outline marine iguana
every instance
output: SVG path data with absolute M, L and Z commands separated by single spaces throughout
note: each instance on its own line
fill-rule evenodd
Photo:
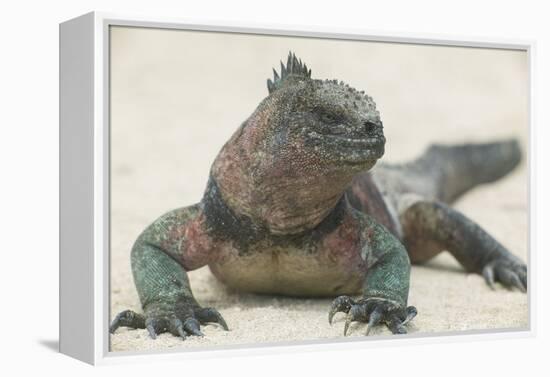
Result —
M 189 335 L 201 335 L 200 324 L 217 323 L 227 330 L 228 326 L 217 309 L 201 307 L 191 292 L 187 272 L 208 265 L 215 276 L 227 285 L 244 291 L 299 296 L 336 296 L 329 311 L 329 323 L 337 312 L 347 313 L 344 335 L 352 321 L 368 322 L 368 330 L 382 322 L 395 334 L 407 333 L 406 324 L 418 313 L 413 306 L 408 306 L 410 263 L 422 263 L 446 249 L 469 271 L 482 274 L 492 288 L 495 281 L 525 292 L 527 287 L 527 267 L 523 263 L 474 222 L 448 205 L 476 185 L 497 180 L 513 169 L 521 159 L 520 148 L 515 140 L 453 146 L 433 145 L 415 161 L 399 165 L 381 164 L 371 170 L 384 153 L 385 139 L 380 115 L 372 98 L 342 82 L 312 79 L 310 68 L 290 52 L 287 63 L 267 81 L 269 94 L 222 148 L 212 166 L 204 196 L 199 203 L 168 212 L 146 228 L 136 240 L 131 253 L 132 272 L 144 314 L 126 310 L 117 315 L 109 329 L 112 334 L 119 327 L 146 328 L 152 338 L 164 331 L 183 338 Z M 356 300 L 349 296 L 360 292 L 361 298 Z

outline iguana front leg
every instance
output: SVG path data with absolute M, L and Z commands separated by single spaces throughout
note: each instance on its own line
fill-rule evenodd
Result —
M 379 323 L 385 323 L 394 334 L 403 334 L 407 332 L 405 326 L 417 313 L 416 308 L 412 306 L 407 307 L 407 301 L 409 292 L 410 270 L 410 263 L 407 252 L 401 242 L 392 235 L 387 229 L 375 222 L 373 218 L 368 215 L 357 212 L 362 236 L 361 256 L 366 265 L 367 271 L 363 287 L 362 298 L 356 301 L 348 296 L 339 296 L 333 301 L 329 316 L 330 324 L 336 312 L 347 312 L 344 334 L 345 336 L 352 321 L 368 322 L 367 334 Z
M 405 208 L 400 217 L 404 233 L 404 241 L 413 259 L 418 255 L 430 256 L 443 250 L 448 250 L 464 267 L 467 271 L 482 274 L 489 285 L 493 287 L 495 280 L 508 287 L 515 287 L 525 293 L 527 286 L 527 269 L 526 265 L 486 232 L 477 224 L 460 213 L 447 205 L 436 201 L 419 200 Z
M 186 271 L 206 265 L 212 250 L 204 250 L 211 246 L 201 232 L 201 211 L 199 205 L 172 211 L 159 218 L 140 235 L 132 248 L 131 261 L 134 280 L 144 312 L 144 314 L 139 314 L 129 310 L 123 311 L 114 318 L 109 332 L 114 333 L 118 327 L 123 326 L 134 328 L 146 328 L 153 339 L 160 333 L 169 332 L 184 339 L 187 335 L 203 335 L 199 325 L 209 322 L 219 323 L 226 331 L 228 326 L 218 311 L 212 308 L 202 308 L 193 297 Z

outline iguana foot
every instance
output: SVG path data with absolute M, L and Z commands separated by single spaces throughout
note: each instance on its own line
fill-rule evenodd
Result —
M 497 281 L 509 288 L 517 287 L 520 291 L 525 293 L 527 290 L 527 266 L 519 260 L 503 257 L 501 257 L 488 263 L 482 270 L 482 274 L 487 284 L 493 289 L 495 289 L 494 284 Z
M 379 298 L 366 298 L 355 301 L 348 296 L 339 296 L 333 301 L 331 309 L 329 313 L 329 323 L 332 324 L 332 319 L 337 312 L 343 312 L 347 314 L 344 330 L 344 336 L 345 336 L 352 321 L 368 322 L 367 336 L 373 327 L 380 323 L 385 323 L 393 334 L 406 334 L 407 332 L 405 325 L 416 316 L 417 310 L 413 305 L 406 308 L 401 308 L 394 303 L 390 301 Z
M 123 326 L 133 328 L 146 328 L 153 340 L 159 333 L 169 332 L 173 335 L 184 339 L 190 335 L 202 336 L 204 335 L 200 330 L 200 325 L 208 323 L 218 323 L 227 331 L 228 327 L 225 321 L 219 312 L 213 308 L 192 307 L 180 308 L 176 304 L 176 310 L 171 311 L 162 306 L 157 306 L 153 308 L 148 308 L 147 315 L 138 314 L 130 310 L 126 310 L 118 314 L 113 321 L 110 327 L 110 332 L 114 333 L 119 327 Z

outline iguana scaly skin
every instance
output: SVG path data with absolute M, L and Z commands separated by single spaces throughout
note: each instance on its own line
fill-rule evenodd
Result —
M 216 277 L 229 286 L 246 291 L 301 296 L 336 296 L 329 313 L 329 323 L 337 312 L 347 312 L 345 332 L 351 321 L 367 321 L 370 328 L 379 323 L 385 323 L 393 333 L 406 333 L 405 324 L 416 315 L 416 309 L 408 305 L 410 262 L 422 262 L 445 250 L 449 250 L 467 270 L 483 274 L 490 286 L 496 281 L 526 291 L 527 267 L 476 224 L 447 205 L 475 185 L 496 180 L 514 168 L 520 160 L 520 151 L 516 141 L 456 146 L 433 146 L 417 160 L 403 165 L 381 165 L 369 172 L 384 152 L 385 141 L 381 119 L 372 98 L 341 82 L 312 79 L 310 69 L 290 53 L 286 66 L 281 63 L 281 76 L 274 70 L 274 80 L 268 80 L 269 94 L 222 148 L 212 166 L 209 180 L 202 202 L 169 212 L 152 223 L 137 239 L 131 253 L 132 270 L 144 314 L 127 310 L 119 314 L 112 323 L 111 333 L 121 326 L 147 329 L 152 337 L 167 330 L 176 336 L 201 335 L 200 324 L 215 321 L 228 329 L 218 310 L 200 307 L 190 290 L 187 272 L 208 265 Z M 356 301 L 349 296 L 358 293 L 363 296 Z

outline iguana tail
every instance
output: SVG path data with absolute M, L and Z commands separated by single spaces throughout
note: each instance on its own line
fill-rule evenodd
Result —
M 479 184 L 492 182 L 506 175 L 518 165 L 521 159 L 521 150 L 517 140 L 512 139 L 489 143 L 456 145 L 452 146 L 436 145 L 430 146 L 422 156 L 407 165 L 407 171 L 417 173 L 436 184 L 435 192 L 438 199 L 447 203 L 451 203 L 467 191 Z

